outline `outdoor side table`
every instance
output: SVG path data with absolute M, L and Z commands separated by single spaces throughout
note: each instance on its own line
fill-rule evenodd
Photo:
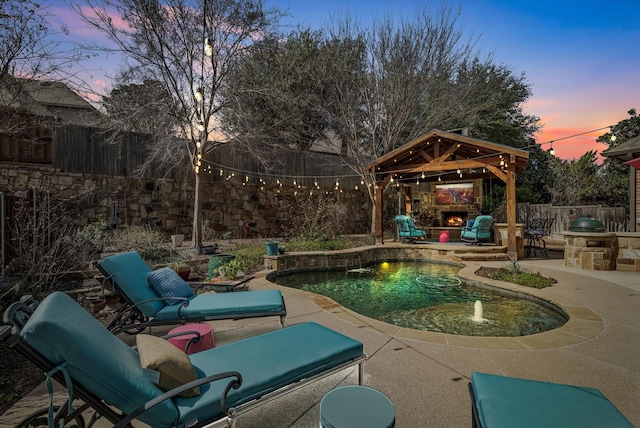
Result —
M 350 385 L 337 388 L 330 391 L 323 397 L 320 403 L 320 428 L 392 428 L 395 424 L 395 409 L 388 397 L 376 390 L 368 387 L 357 385 Z
M 196 332 L 200 334 L 200 341 L 191 343 L 187 350 L 187 346 L 191 340 L 197 338 L 197 334 L 184 334 L 174 337 L 169 337 L 167 340 L 178 348 L 190 354 L 191 354 L 215 347 L 215 345 L 212 327 L 208 324 L 204 323 L 196 323 L 192 324 L 186 324 L 175 328 L 169 331 L 169 336 L 176 334 L 187 332 Z

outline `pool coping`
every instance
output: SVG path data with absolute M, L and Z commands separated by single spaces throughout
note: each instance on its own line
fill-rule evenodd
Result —
M 358 326 L 380 332 L 394 338 L 419 341 L 447 346 L 502 350 L 547 350 L 576 345 L 592 339 L 599 335 L 604 330 L 604 320 L 592 310 L 563 296 L 552 296 L 544 289 L 535 289 L 478 276 L 474 273 L 482 266 L 481 261 L 448 261 L 465 266 L 458 272 L 462 278 L 494 288 L 511 292 L 520 295 L 529 295 L 555 305 L 567 314 L 569 318 L 565 324 L 555 329 L 526 336 L 504 337 L 467 336 L 418 330 L 404 327 L 400 327 L 367 317 L 344 307 L 330 298 L 310 292 L 278 285 L 269 281 L 267 275 L 272 274 L 274 270 L 265 270 L 258 272 L 252 283 L 263 288 L 278 288 L 285 296 L 290 293 L 304 296 L 322 309 L 343 320 Z

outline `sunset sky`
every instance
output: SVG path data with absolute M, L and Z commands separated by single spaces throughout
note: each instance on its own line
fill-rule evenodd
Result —
M 537 143 L 547 143 L 542 148 L 549 148 L 549 141 L 563 139 L 553 144 L 556 156 L 568 159 L 579 157 L 589 150 L 603 150 L 608 147 L 594 142 L 596 137 L 608 131 L 602 130 L 572 138 L 566 137 L 613 125 L 629 117 L 627 111 L 633 108 L 640 109 L 640 10 L 637 0 L 464 0 L 450 4 L 461 6 L 460 22 L 467 37 L 479 38 L 478 49 L 484 54 L 493 53 L 495 62 L 509 67 L 517 75 L 524 73 L 532 88 L 533 95 L 525 107 L 525 113 L 540 117 L 543 129 L 537 136 Z M 435 11 L 440 8 L 441 0 L 266 0 L 267 6 L 274 6 L 289 11 L 290 15 L 281 22 L 293 27 L 298 24 L 316 29 L 328 26 L 331 18 L 339 18 L 348 14 L 365 25 L 389 13 L 395 17 L 412 15 L 418 7 L 426 7 Z M 49 13 L 55 15 L 57 23 L 66 23 L 71 31 L 70 38 L 91 39 L 98 36 L 93 34 L 75 19 L 62 0 L 50 2 Z M 93 84 L 111 86 L 107 77 L 118 61 L 116 57 L 102 57 L 84 65 Z

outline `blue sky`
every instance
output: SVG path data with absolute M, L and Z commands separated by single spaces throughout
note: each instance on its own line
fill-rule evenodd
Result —
M 524 73 L 532 88 L 533 95 L 525 107 L 526 113 L 540 117 L 544 128 L 537 136 L 537 142 L 543 143 L 615 124 L 628 117 L 627 111 L 633 108 L 640 109 L 640 4 L 637 0 L 442 0 L 447 4 L 461 8 L 460 22 L 467 38 L 480 38 L 477 47 L 483 54 L 493 53 L 494 61 L 512 69 L 515 74 Z M 417 9 L 425 7 L 435 12 L 440 9 L 441 0 L 265 0 L 266 5 L 288 10 L 291 16 L 282 20 L 282 24 L 294 27 L 299 24 L 317 29 L 329 26 L 332 17 L 338 19 L 348 14 L 365 25 L 390 13 L 394 17 L 412 17 Z M 556 155 L 565 158 L 577 158 L 589 150 L 604 150 L 606 146 L 595 143 L 595 138 L 608 130 L 603 130 L 559 141 L 553 145 Z M 56 16 L 56 21 L 67 25 L 71 31 L 70 38 L 89 39 L 100 37 L 80 23 L 63 0 L 50 0 L 50 12 Z M 104 76 L 119 60 L 113 56 L 94 59 L 83 67 L 91 71 L 88 78 L 97 86 L 110 87 Z

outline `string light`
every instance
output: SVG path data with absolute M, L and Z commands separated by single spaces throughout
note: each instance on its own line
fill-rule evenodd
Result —
M 554 156 L 553 141 L 550 142 L 550 146 L 549 153 L 553 156 Z

